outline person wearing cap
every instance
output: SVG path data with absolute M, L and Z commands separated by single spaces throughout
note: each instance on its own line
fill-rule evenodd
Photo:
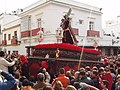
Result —
M 0 74 L 7 80 L 3 82 L 1 80 L 0 83 L 0 90 L 9 90 L 14 86 L 16 81 L 14 77 L 10 74 L 9 73 L 2 70 L 0 70 Z
M 37 81 L 38 79 L 37 83 L 32 87 L 36 90 L 42 89 L 48 85 L 50 85 L 46 83 L 45 80 L 45 75 L 42 73 L 38 73 L 37 76 Z

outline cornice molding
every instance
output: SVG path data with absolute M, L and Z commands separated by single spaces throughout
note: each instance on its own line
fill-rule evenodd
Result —
M 20 26 L 20 24 L 7 28 L 4 28 L 2 31 L 2 32 L 7 31 L 9 30 Z

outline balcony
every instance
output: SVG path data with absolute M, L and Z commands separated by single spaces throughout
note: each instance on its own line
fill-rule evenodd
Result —
M 99 31 L 87 30 L 87 36 L 95 37 L 97 37 L 95 36 L 100 37 L 100 32 Z
M 17 41 L 17 39 L 11 39 L 11 44 L 18 44 Z
M 43 28 L 35 28 L 37 29 L 33 29 L 32 32 L 32 36 L 36 36 L 39 31 L 42 30 L 43 32 Z
M 78 28 L 72 28 L 72 30 L 74 34 L 74 35 L 78 35 L 79 33 L 79 32 Z
M 2 40 L 2 45 L 7 45 L 7 40 Z
M 28 37 L 30 37 L 30 31 L 23 31 L 25 32 L 21 32 L 21 38 Z

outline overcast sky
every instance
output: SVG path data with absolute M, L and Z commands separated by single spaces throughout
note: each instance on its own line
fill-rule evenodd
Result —
M 106 20 L 116 19 L 119 14 L 120 16 L 120 5 L 119 0 L 74 0 L 77 1 L 87 4 L 95 6 L 102 8 L 103 16 L 102 14 L 103 25 L 104 25 Z M 10 12 L 18 9 L 18 8 L 22 9 L 31 4 L 36 2 L 37 1 L 39 0 L 0 0 L 0 13 L 7 11 L 5 12 Z

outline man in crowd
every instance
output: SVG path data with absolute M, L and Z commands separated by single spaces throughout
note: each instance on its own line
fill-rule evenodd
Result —
M 4 71 L 8 72 L 8 66 L 13 66 L 17 60 L 15 59 L 16 58 L 12 59 L 12 62 L 8 62 L 5 58 L 5 53 L 2 51 L 0 51 L 0 69 Z
M 56 79 L 52 82 L 52 86 L 54 86 L 56 82 L 57 81 L 61 81 L 62 84 L 65 89 L 70 83 L 70 82 L 69 78 L 65 76 L 65 69 L 64 68 L 60 68 L 59 70 L 59 74 L 57 78 L 54 78 Z

